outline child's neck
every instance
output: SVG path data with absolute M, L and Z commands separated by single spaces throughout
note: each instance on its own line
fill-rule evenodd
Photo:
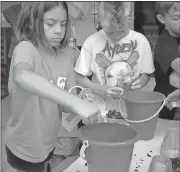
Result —
M 112 35 L 108 35 L 108 36 L 111 40 L 113 42 L 117 42 L 121 40 L 121 39 L 125 37 L 129 34 L 130 30 L 128 27 L 127 29 L 126 29 L 122 32 L 117 32 Z
M 129 27 L 128 29 L 124 31 L 119 33 L 115 36 L 118 36 L 116 37 L 116 41 L 120 41 L 120 40 L 128 35 L 130 31 Z
M 40 44 L 39 43 L 37 50 L 38 48 L 39 53 L 43 56 L 52 57 L 53 58 L 54 57 L 55 59 L 56 55 L 56 49 L 54 48 L 49 48 L 45 47 Z

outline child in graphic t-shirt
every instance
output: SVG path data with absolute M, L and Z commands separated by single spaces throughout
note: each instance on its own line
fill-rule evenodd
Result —
M 176 85 L 180 83 L 176 79 L 176 83 L 171 83 L 172 79 L 170 78 L 173 77 L 174 73 L 180 76 L 180 70 L 179 66 L 180 66 L 179 60 L 180 56 L 180 52 L 178 48 L 180 44 L 180 3 L 178 2 L 157 2 L 156 4 L 157 16 L 156 16 L 159 21 L 165 26 L 165 29 L 162 31 L 157 40 L 154 53 L 155 59 L 155 70 L 156 68 L 155 75 L 156 85 L 154 91 L 160 92 L 167 96 L 179 87 Z M 160 118 L 172 120 L 177 110 L 177 108 L 170 110 L 166 107 L 164 107 L 160 113 L 159 116 Z
M 119 90 L 116 88 L 133 89 L 140 89 L 146 85 L 149 82 L 150 76 L 154 71 L 154 66 L 152 54 L 149 42 L 144 35 L 128 28 L 128 25 L 126 13 L 126 8 L 124 8 L 126 2 L 110 2 L 100 2 L 99 7 L 99 16 L 102 29 L 96 33 L 93 34 L 87 38 L 82 47 L 81 52 L 78 59 L 75 68 L 75 70 L 79 75 L 76 80 L 83 85 L 92 88 L 93 91 L 102 97 L 108 94 L 115 94 L 115 90 Z M 93 74 L 92 80 L 93 84 L 88 81 L 85 77 Z M 110 92 L 106 91 L 110 89 Z

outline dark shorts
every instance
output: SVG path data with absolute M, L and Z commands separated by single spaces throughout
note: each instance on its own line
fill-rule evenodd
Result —
M 29 172 L 42 172 L 44 169 L 44 163 L 48 161 L 52 158 L 54 151 L 53 149 L 53 151 L 49 153 L 48 157 L 42 162 L 38 163 L 33 163 L 25 161 L 19 158 L 13 154 L 7 146 L 6 147 L 7 160 L 8 162 L 11 166 L 11 167 L 17 170 Z

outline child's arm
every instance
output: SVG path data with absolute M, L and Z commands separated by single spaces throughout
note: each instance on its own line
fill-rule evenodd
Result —
M 180 58 L 177 58 L 174 60 L 173 61 L 171 64 L 172 69 L 180 76 Z
M 14 79 L 18 86 L 31 93 L 55 102 L 64 106 L 69 107 L 71 111 L 77 114 L 83 118 L 86 117 L 97 114 L 97 107 L 93 104 L 82 100 L 76 96 L 65 91 L 52 84 L 51 82 L 33 72 L 31 66 L 25 63 L 20 63 L 15 66 L 14 65 L 13 71 Z
M 173 104 L 170 104 L 176 102 L 176 106 L 174 106 L 175 107 L 177 106 L 180 107 L 180 89 L 179 91 L 180 87 L 180 75 L 179 75 L 175 71 L 171 73 L 169 80 L 170 80 L 170 84 L 175 87 L 178 88 L 178 89 L 174 91 L 167 96 L 168 101 L 166 105 L 170 110 L 171 108 L 172 110 L 173 106 Z M 178 117 L 179 120 L 179 115 L 178 113 L 175 114 L 178 114 L 178 116 L 175 115 L 175 118 Z
M 178 89 L 174 91 L 167 96 L 168 102 L 167 101 L 166 106 L 170 109 L 174 108 L 173 107 L 173 104 L 171 103 L 176 102 L 176 106 L 179 107 L 180 107 L 180 89 Z
M 91 82 L 88 78 L 78 73 L 76 73 L 76 82 L 84 87 L 89 88 L 96 94 L 100 95 L 100 96 L 105 98 L 108 95 L 114 95 L 116 96 L 118 91 L 120 91 L 121 93 L 122 89 L 118 87 L 109 87 L 105 85 L 102 85 Z
M 177 74 L 179 73 L 173 72 L 172 72 L 169 79 L 170 79 L 170 84 L 175 87 L 178 88 L 180 88 L 180 75 Z
M 145 73 L 144 73 L 140 75 L 141 84 L 141 88 L 143 88 L 146 84 L 147 86 L 148 81 L 149 83 L 150 77 L 152 75 Z

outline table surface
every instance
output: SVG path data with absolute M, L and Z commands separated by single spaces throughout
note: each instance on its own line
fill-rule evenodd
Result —
M 146 141 L 138 141 L 134 146 L 134 150 L 131 164 L 130 168 L 130 172 L 134 170 L 137 165 L 137 161 L 138 163 L 140 159 L 145 158 L 143 159 L 147 158 L 146 163 L 142 164 L 139 170 L 139 172 L 145 172 L 147 171 L 152 158 L 155 155 L 159 155 L 160 153 L 160 147 L 163 141 L 167 129 L 172 128 L 180 128 L 180 121 L 174 121 L 158 119 L 157 125 L 154 137 L 152 140 Z M 62 172 L 74 162 L 78 157 L 77 156 L 75 157 L 70 157 L 65 160 L 61 163 L 60 163 L 58 167 L 51 172 Z M 148 153 L 153 150 L 153 152 L 151 152 L 151 157 L 147 157 L 147 153 Z

